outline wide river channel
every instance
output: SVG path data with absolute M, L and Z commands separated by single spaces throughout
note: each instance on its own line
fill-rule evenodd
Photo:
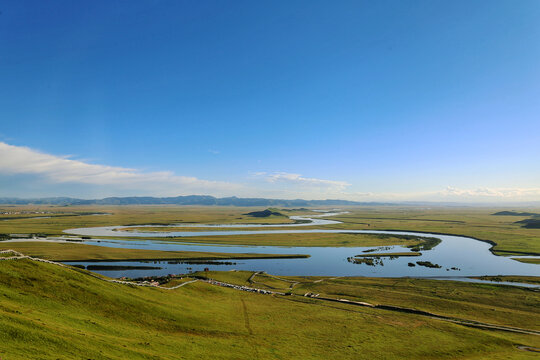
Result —
M 468 276 L 495 275 L 517 275 L 540 276 L 540 266 L 518 262 L 509 258 L 494 255 L 489 251 L 491 244 L 467 237 L 402 231 L 352 230 L 338 229 L 301 229 L 306 226 L 319 226 L 340 224 L 338 221 L 321 218 L 339 214 L 340 213 L 325 213 L 320 215 L 300 216 L 292 216 L 291 220 L 300 220 L 306 223 L 282 224 L 186 224 L 168 225 L 176 227 L 188 227 L 221 228 L 225 230 L 205 231 L 180 231 L 148 232 L 133 230 L 125 231 L 119 229 L 139 228 L 143 226 L 116 226 L 70 229 L 64 233 L 85 236 L 109 236 L 117 239 L 85 240 L 85 244 L 119 248 L 236 253 L 297 254 L 307 254 L 310 258 L 282 259 L 260 259 L 219 261 L 211 264 L 192 264 L 173 261 L 128 262 L 69 262 L 69 264 L 92 265 L 153 266 L 161 269 L 117 270 L 93 270 L 99 273 L 113 277 L 137 277 L 187 273 L 208 268 L 212 270 L 239 270 L 262 271 L 276 275 L 408 277 L 462 278 Z M 277 236 L 293 233 L 350 233 L 410 235 L 439 238 L 443 241 L 430 251 L 423 251 L 421 256 L 412 257 L 382 258 L 383 264 L 373 266 L 348 262 L 347 258 L 360 254 L 365 250 L 378 247 L 293 247 L 271 246 L 237 246 L 189 243 L 188 237 L 236 235 L 246 237 L 255 234 L 273 234 Z M 410 249 L 400 246 L 380 247 L 377 253 L 388 252 L 409 252 Z M 408 262 L 427 261 L 442 266 L 438 268 L 431 268 L 418 265 L 408 267 Z M 187 242 L 171 241 L 165 237 L 185 237 Z M 122 237 L 141 238 L 136 240 L 123 240 Z M 266 228 L 263 230 L 249 230 L 249 228 Z M 271 229 L 276 227 L 292 229 Z M 232 227 L 238 230 L 227 230 Z

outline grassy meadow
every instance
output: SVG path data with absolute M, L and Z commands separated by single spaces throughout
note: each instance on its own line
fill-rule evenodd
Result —
M 502 208 L 459 208 L 435 207 L 427 209 L 419 207 L 390 207 L 362 208 L 352 208 L 350 213 L 337 216 L 331 218 L 345 223 L 327 227 L 331 228 L 385 230 L 404 230 L 440 233 L 467 236 L 494 243 L 493 252 L 498 255 L 540 255 L 540 229 L 523 228 L 515 222 L 529 218 L 525 216 L 491 215 Z M 539 213 L 539 209 L 523 209 Z
M 515 222 L 528 218 L 524 216 L 490 215 L 504 208 L 461 208 L 437 207 L 429 208 L 415 207 L 379 206 L 344 208 L 351 213 L 330 218 L 344 222 L 343 224 L 320 226 L 309 226 L 301 228 L 393 230 L 404 230 L 441 233 L 470 236 L 482 240 L 494 243 L 493 252 L 499 255 L 540 255 L 540 229 L 523 228 Z M 280 224 L 293 222 L 284 216 L 274 216 L 259 218 L 245 215 L 259 208 L 181 206 L 0 206 L 1 211 L 48 211 L 50 218 L 28 218 L 29 215 L 5 215 L 0 218 L 0 233 L 40 233 L 48 235 L 61 235 L 63 230 L 72 228 L 83 227 L 123 225 L 154 224 L 159 225 L 183 223 L 187 224 L 258 223 Z M 390 244 L 405 244 L 402 239 L 387 237 L 380 239 L 375 235 L 339 234 L 291 234 L 269 235 L 262 234 L 246 236 L 213 236 L 189 238 L 189 242 L 200 242 L 225 244 L 301 246 L 376 246 Z M 286 211 L 277 209 L 286 216 L 311 213 L 305 210 Z M 187 231 L 196 229 L 178 228 L 165 229 L 157 227 L 144 230 L 170 231 L 177 230 Z M 91 213 L 107 213 L 111 215 L 83 215 Z M 539 209 L 520 209 L 539 213 Z
M 26 255 L 56 261 L 125 261 L 148 260 L 208 260 L 231 259 L 274 258 L 281 258 L 302 257 L 306 255 L 270 254 L 236 253 L 223 253 L 207 252 L 185 251 L 167 251 L 135 249 L 105 247 L 75 243 L 58 243 L 33 241 L 31 242 L 12 242 L 4 243 L 0 242 L 0 250 L 5 250 L 9 249 L 17 251 Z
M 196 243 L 204 243 L 230 245 L 253 245 L 276 246 L 296 246 L 305 247 L 318 246 L 323 247 L 327 246 L 346 247 L 373 247 L 389 245 L 417 245 L 423 241 L 419 238 L 408 238 L 383 234 L 379 234 L 329 233 L 313 233 L 293 234 L 267 234 L 245 235 L 209 236 L 201 236 L 185 238 L 175 238 L 176 240 L 185 241 Z
M 174 290 L 139 287 L 108 283 L 89 276 L 85 272 L 27 260 L 0 261 L 0 358 L 5 359 L 184 359 L 202 358 L 225 359 L 432 359 L 534 359 L 538 354 L 518 349 L 518 345 L 539 346 L 538 336 L 475 329 L 411 314 L 397 313 L 336 303 L 326 303 L 302 297 L 262 295 L 213 286 L 202 282 L 195 282 Z M 529 314 L 537 299 L 533 298 L 514 311 Z M 523 316 L 513 322 L 525 324 Z M 479 302 L 484 293 L 469 302 Z M 484 306 L 500 307 L 499 303 Z
M 540 292 L 511 286 L 434 280 L 375 278 L 279 277 L 249 272 L 209 272 L 194 274 L 232 283 L 293 294 L 297 296 L 264 295 L 215 286 L 199 281 L 172 290 L 116 284 L 97 279 L 86 271 L 26 260 L 0 260 L 0 359 L 189 359 L 198 358 L 233 359 L 534 359 L 539 353 L 522 350 L 521 346 L 540 348 L 540 336 L 473 328 L 419 315 L 318 300 L 302 296 L 307 293 L 315 293 L 325 297 L 418 309 L 449 317 L 540 331 Z M 245 214 L 258 209 L 225 207 L 134 206 L 4 207 L 0 206 L 0 210 L 15 209 L 26 213 L 0 217 L 0 234 L 30 234 L 61 235 L 63 229 L 97 226 L 187 223 L 213 224 L 228 223 L 290 223 L 284 215 L 256 218 Z M 540 229 L 524 229 L 514 223 L 520 217 L 491 215 L 492 209 L 433 209 L 381 207 L 377 208 L 350 208 L 350 213 L 335 217 L 344 224 L 323 226 L 319 228 L 415 230 L 465 235 L 495 242 L 496 253 L 504 255 L 539 252 Z M 79 243 L 27 242 L 0 242 L 0 249 L 12 249 L 31 256 L 60 261 L 87 261 L 248 258 L 269 255 L 124 249 L 94 246 Z M 420 248 L 425 240 L 390 235 L 344 234 L 272 234 L 178 238 L 168 240 L 238 245 L 325 246 L 360 246 L 373 247 L 398 244 Z M 500 281 L 520 281 L 536 283 L 538 278 L 504 277 Z M 187 282 L 191 278 L 175 279 L 163 286 L 172 287 Z M 30 213 L 45 210 L 47 218 L 33 218 Z M 305 211 L 285 211 L 287 215 L 305 214 Z M 111 215 L 88 215 L 92 213 L 107 213 Z
M 520 283 L 518 282 L 540 285 L 540 277 L 534 276 L 514 276 L 508 275 L 510 276 L 488 276 L 472 277 L 474 278 L 482 280 L 486 280 L 500 282 L 504 284 L 504 282 L 515 282 Z
M 519 262 L 535 264 L 540 264 L 540 258 L 512 258 L 515 260 L 519 261 Z
M 0 205 L 0 212 L 9 211 L 44 211 L 53 212 L 53 214 L 46 214 L 47 218 L 32 218 L 25 214 L 17 215 L 6 215 L 0 216 L 0 233 L 43 233 L 49 235 L 61 235 L 63 230 L 71 228 L 122 225 L 167 224 L 182 223 L 191 224 L 195 223 L 208 224 L 235 223 L 294 223 L 286 216 L 273 216 L 266 218 L 256 218 L 245 214 L 254 211 L 254 208 L 231 207 L 171 206 L 164 205 L 156 206 L 148 205 L 126 206 L 53 206 L 46 205 L 34 206 L 28 205 L 22 206 Z M 110 215 L 84 215 L 92 213 L 106 213 Z M 288 215 L 296 215 L 295 211 L 285 213 Z M 81 213 L 83 216 L 73 216 Z
M 540 314 L 537 310 L 540 306 L 540 292 L 529 289 L 503 285 L 470 283 L 463 282 L 407 278 L 325 277 L 293 277 L 258 274 L 249 281 L 253 273 L 245 271 L 229 272 L 215 272 L 198 272 L 196 275 L 236 284 L 251 286 L 303 295 L 307 293 L 315 293 L 334 298 L 342 298 L 355 301 L 412 308 L 451 317 L 480 321 L 495 324 L 512 326 L 540 330 Z M 538 278 L 530 277 L 527 282 L 537 283 Z M 511 278 L 507 281 L 516 281 Z

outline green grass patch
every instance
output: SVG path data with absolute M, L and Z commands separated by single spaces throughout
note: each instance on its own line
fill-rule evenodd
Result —
M 519 216 L 491 215 L 497 212 L 509 210 L 500 208 L 449 208 L 439 207 L 428 209 L 411 206 L 381 206 L 379 207 L 354 207 L 346 208 L 350 213 L 330 218 L 345 222 L 344 224 L 328 225 L 321 228 L 418 231 L 462 235 L 493 242 L 493 252 L 500 255 L 540 254 L 540 229 L 524 228 L 516 221 L 525 220 L 530 216 Z M 46 219 L 12 219 L 0 222 L 0 233 L 43 233 L 49 235 L 60 235 L 64 229 L 96 226 L 160 224 L 192 223 L 207 224 L 260 223 L 262 219 L 244 215 L 257 209 L 252 208 L 184 206 L 72 206 L 65 207 L 53 206 L 33 206 L 27 205 L 5 208 L 10 211 L 33 211 L 62 212 L 81 216 L 56 216 Z M 255 245 L 256 244 L 293 246 L 297 244 L 301 246 L 339 246 L 360 246 L 364 239 L 367 246 L 408 243 L 398 239 L 366 238 L 350 236 L 326 238 L 316 236 L 295 238 L 292 233 L 278 236 L 273 235 L 253 237 L 249 236 L 234 236 L 218 239 L 223 243 Z M 289 218 L 276 216 L 263 219 L 265 223 L 292 223 Z M 540 213 L 540 209 L 524 208 L 516 212 L 525 214 Z M 189 240 L 201 242 L 216 242 L 217 236 Z M 306 213 L 306 210 L 286 212 L 288 216 Z M 112 214 L 103 216 L 83 215 L 99 212 Z
M 64 243 L 42 242 L 36 241 L 34 242 L 20 242 L 0 243 L 0 250 L 12 249 L 29 256 L 58 261 L 115 261 L 158 260 L 208 260 L 231 259 L 274 258 L 285 258 L 304 257 L 307 255 L 273 254 L 235 253 L 199 252 L 191 251 L 170 251 L 148 250 L 105 247 L 75 243 Z
M 536 264 L 540 264 L 540 258 L 511 258 L 514 260 L 525 263 Z
M 515 220 L 520 220 L 520 216 L 492 215 L 500 209 L 486 208 L 451 208 L 439 207 L 428 209 L 416 207 L 372 207 L 368 208 L 362 207 L 351 208 L 349 213 L 330 218 L 344 222 L 344 224 L 331 225 L 329 228 L 352 229 L 419 231 L 431 233 L 451 234 L 467 236 L 490 242 L 494 245 L 492 251 L 499 255 L 540 255 L 540 229 L 524 228 Z M 538 209 L 523 209 L 524 213 L 539 212 Z M 529 216 L 523 216 L 523 220 Z
M 261 234 L 239 235 L 213 236 L 182 237 L 168 238 L 167 241 L 175 241 L 195 243 L 223 244 L 238 245 L 283 246 L 297 246 L 304 247 L 317 246 L 322 247 L 326 246 L 347 247 L 364 247 L 394 245 L 412 245 L 413 247 L 422 242 L 422 237 L 411 237 L 405 238 L 397 235 L 373 234 L 345 233 L 298 233 L 296 234 Z
M 514 343 L 534 346 L 532 337 L 478 330 L 408 314 L 402 314 L 338 304 L 327 304 L 308 299 L 253 294 L 196 282 L 174 290 L 137 287 L 107 283 L 90 277 L 83 272 L 71 270 L 52 265 L 22 260 L 0 262 L 0 356 L 9 360 L 28 359 L 190 359 L 201 358 L 224 359 L 281 359 L 300 358 L 323 359 L 431 359 L 480 358 L 501 359 L 518 357 L 535 358 L 515 348 Z
M 503 325 L 513 326 L 540 330 L 540 314 L 537 310 L 540 306 L 540 293 L 531 289 L 492 284 L 469 283 L 456 281 L 402 278 L 334 277 L 298 277 L 280 276 L 280 278 L 299 283 L 292 288 L 295 294 L 302 295 L 309 292 L 336 298 L 345 298 L 350 300 L 412 308 L 447 316 L 468 319 Z M 223 272 L 216 271 L 205 273 L 195 273 L 221 281 L 242 285 L 249 285 L 247 279 L 254 273 L 245 271 L 231 272 Z M 525 278 L 528 282 L 540 282 L 540 277 L 506 277 L 500 277 L 512 281 Z M 276 288 L 282 291 L 289 291 L 289 283 L 283 283 L 283 286 Z M 257 274 L 254 279 L 259 282 L 265 282 L 264 278 Z
M 492 281 L 501 282 L 512 282 L 521 283 L 536 284 L 540 284 L 540 277 L 530 276 L 482 276 L 478 277 L 471 277 L 475 279 L 476 279 Z

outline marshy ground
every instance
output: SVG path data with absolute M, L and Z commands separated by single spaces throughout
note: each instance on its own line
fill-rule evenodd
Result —
M 245 271 L 201 272 L 193 276 L 292 295 L 262 294 L 236 290 L 186 278 L 172 278 L 161 286 L 175 289 L 134 286 L 105 281 L 87 271 L 24 259 L 4 260 L 0 258 L 0 357 L 8 359 L 64 359 L 83 358 L 106 359 L 152 359 L 203 358 L 228 359 L 331 358 L 354 359 L 532 359 L 538 356 L 534 349 L 540 348 L 540 335 L 474 328 L 421 315 L 319 300 L 313 294 L 324 297 L 413 309 L 446 317 L 540 332 L 540 293 L 535 290 L 503 285 L 405 278 L 285 277 Z M 494 243 L 495 254 L 540 254 L 540 229 L 525 228 L 515 223 L 521 219 L 513 215 L 491 215 L 496 209 L 424 209 L 393 207 L 347 209 L 351 212 L 337 217 L 342 223 L 329 228 L 404 230 L 446 233 L 470 236 Z M 114 225 L 190 223 L 258 223 L 262 220 L 246 215 L 252 208 L 218 208 L 151 206 L 117 207 L 26 207 L 24 211 L 48 211 L 47 218 L 11 217 L 0 223 L 0 233 L 11 234 L 39 233 L 48 236 L 58 236 L 68 228 Z M 242 254 L 203 253 L 107 248 L 76 243 L 0 242 L 0 249 L 12 248 L 27 255 L 56 260 L 82 260 L 170 259 L 185 260 L 239 258 Z M 277 237 L 263 234 L 251 237 L 213 236 L 195 239 L 202 243 L 254 244 L 312 246 L 380 246 L 402 244 L 414 250 L 422 246 L 422 239 L 360 234 L 288 234 Z M 490 280 L 537 283 L 538 277 L 498 277 Z M 285 216 L 270 215 L 264 222 L 283 223 L 289 220 Z M 112 215 L 88 215 L 97 211 Z

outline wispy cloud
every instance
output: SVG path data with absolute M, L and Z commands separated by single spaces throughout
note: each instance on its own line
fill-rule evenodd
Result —
M 211 194 L 232 194 L 240 189 L 242 185 L 224 182 L 205 180 L 187 176 L 180 176 L 168 171 L 160 172 L 145 172 L 135 169 L 87 163 L 79 160 L 73 160 L 66 156 L 57 156 L 40 152 L 26 147 L 15 146 L 0 142 L 0 174 L 32 174 L 42 176 L 52 182 L 59 183 L 75 183 L 97 185 L 107 185 L 127 187 L 135 189 L 146 189 L 162 193 L 176 194 L 200 192 Z
M 527 200 L 540 197 L 540 188 L 490 188 L 462 189 L 449 186 L 438 194 L 449 197 L 479 198 L 491 198 L 514 199 L 522 199 Z
M 259 172 L 254 175 L 265 178 L 268 182 L 275 183 L 283 182 L 284 183 L 295 184 L 314 187 L 331 188 L 338 190 L 342 190 L 351 185 L 344 181 L 331 180 L 312 178 L 304 177 L 299 174 L 281 172 L 269 173 L 263 172 Z
M 404 201 L 423 201 L 446 202 L 471 203 L 502 203 L 525 202 L 533 202 L 540 201 L 540 188 L 504 188 L 486 187 L 470 188 L 470 189 L 448 186 L 442 190 L 418 192 L 384 193 L 373 193 L 368 196 L 373 200 L 393 201 L 397 202 Z M 358 196 L 351 194 L 351 198 L 359 200 Z
M 70 189 L 79 189 L 78 194 L 88 194 L 87 189 L 102 189 L 109 194 L 118 194 L 168 196 L 191 194 L 206 194 L 218 196 L 258 196 L 284 198 L 301 198 L 312 199 L 335 198 L 363 201 L 436 201 L 469 202 L 517 202 L 540 201 L 540 187 L 523 187 L 503 188 L 493 187 L 461 188 L 449 186 L 441 190 L 434 190 L 422 192 L 366 192 L 345 181 L 307 177 L 297 173 L 277 172 L 260 172 L 252 174 L 247 183 L 234 183 L 201 179 L 194 177 L 177 175 L 170 171 L 150 172 L 137 169 L 97 164 L 75 159 L 70 156 L 59 156 L 45 153 L 26 147 L 10 145 L 0 140 L 0 176 L 19 175 L 33 179 L 35 186 L 25 187 L 9 181 L 9 188 L 3 187 L 4 196 L 18 191 L 26 194 L 34 190 L 45 196 L 54 184 L 57 193 Z M 58 195 L 70 195 L 65 192 Z

